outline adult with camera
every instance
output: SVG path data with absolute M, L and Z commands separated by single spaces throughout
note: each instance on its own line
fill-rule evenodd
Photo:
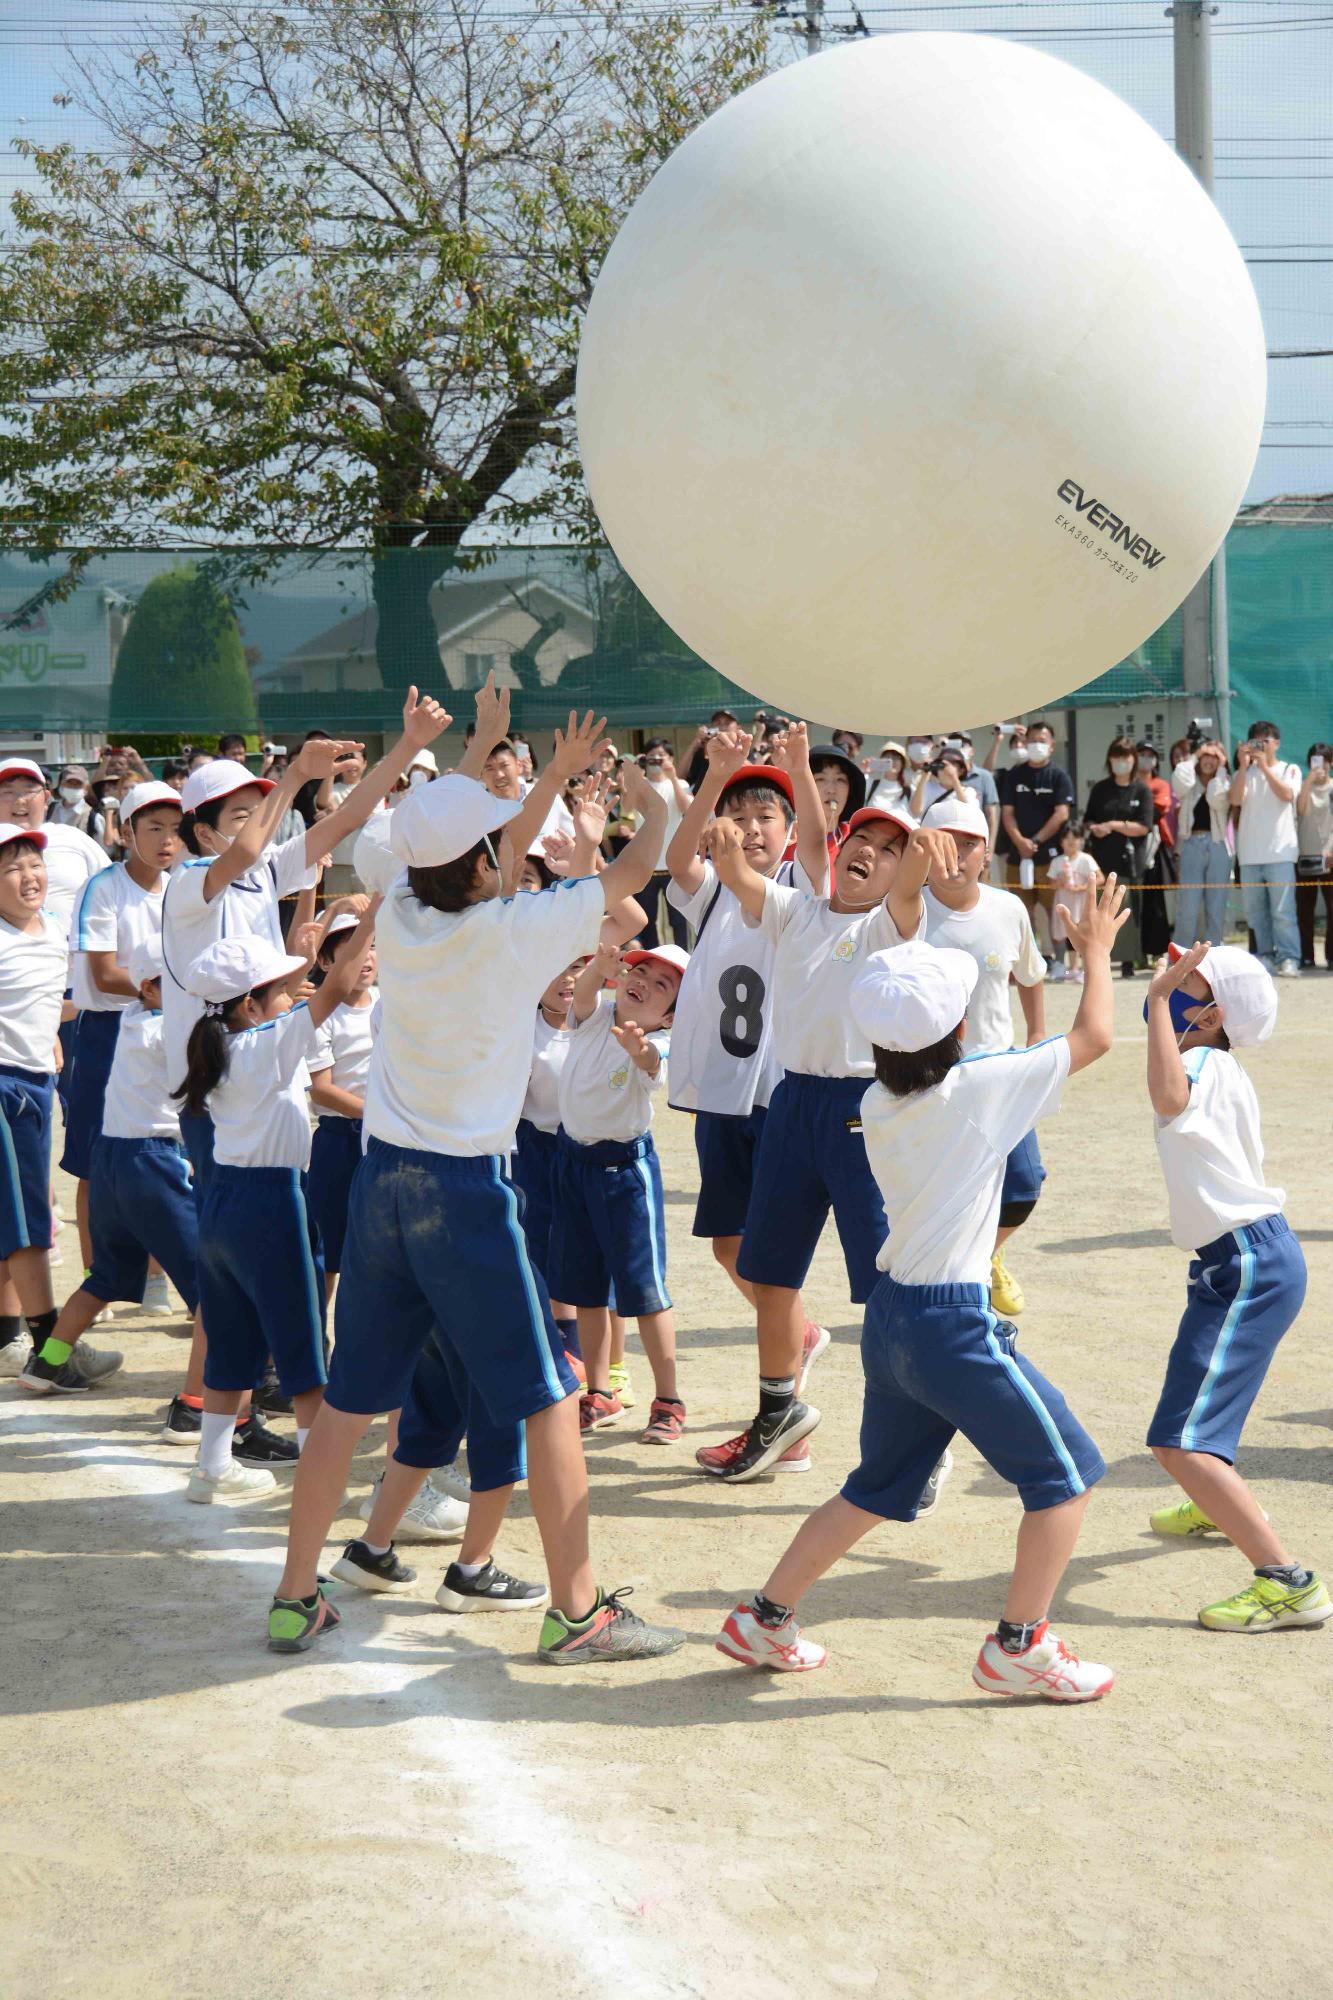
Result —
M 1231 776 L 1225 747 L 1218 739 L 1192 733 L 1186 740 L 1186 753 L 1174 766 L 1170 779 L 1177 802 L 1177 844 L 1179 879 L 1173 941 L 1184 950 L 1197 941 L 1224 942 L 1233 857 L 1228 840 Z
M 1251 724 L 1246 741 L 1237 746 L 1236 770 L 1230 786 L 1230 805 L 1239 812 L 1237 847 L 1245 918 L 1254 935 L 1256 952 L 1280 977 L 1300 977 L 1300 945 L 1295 896 L 1296 865 L 1299 849 L 1296 808 L 1303 778 L 1299 766 L 1280 760 L 1280 731 L 1274 722 L 1262 720 Z

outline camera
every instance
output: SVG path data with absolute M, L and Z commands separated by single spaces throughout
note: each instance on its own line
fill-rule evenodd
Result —
M 1215 733 L 1215 722 L 1211 716 L 1196 716 L 1190 718 L 1185 740 L 1192 754 L 1196 751 L 1202 741 L 1212 739 Z

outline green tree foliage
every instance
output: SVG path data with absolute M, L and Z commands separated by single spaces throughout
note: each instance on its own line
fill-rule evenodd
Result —
M 307 0 L 295 11 L 224 3 L 156 14 L 132 59 L 82 65 L 67 96 L 101 134 L 93 150 L 18 144 L 40 171 L 40 190 L 13 197 L 11 239 L 0 255 L 0 507 L 35 554 L 98 539 L 149 547 L 167 538 L 372 550 L 381 670 L 387 686 L 439 678 L 429 587 L 482 516 L 499 528 L 588 516 L 571 431 L 579 327 L 600 262 L 622 216 L 657 166 L 694 125 L 770 64 L 767 10 L 639 9 L 604 0 L 538 0 L 531 14 L 490 14 L 480 0 Z M 440 549 L 441 564 L 401 562 L 404 548 Z
M 192 726 L 202 721 L 244 732 L 255 726 L 255 697 L 239 625 L 229 602 L 208 575 L 191 564 L 160 574 L 147 585 L 133 613 L 117 655 L 110 697 L 111 732 L 176 721 Z

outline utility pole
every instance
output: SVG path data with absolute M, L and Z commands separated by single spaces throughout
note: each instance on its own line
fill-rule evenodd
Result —
M 804 38 L 807 57 L 820 53 L 823 45 L 823 22 L 824 0 L 807 0 L 804 17 Z
M 1219 9 L 1207 0 L 1177 0 L 1165 10 L 1173 22 L 1175 148 L 1211 198 L 1214 189 L 1211 71 L 1211 18 Z M 1225 541 L 1205 575 L 1198 582 L 1181 607 L 1184 685 L 1188 693 L 1210 693 L 1216 698 L 1218 735 L 1231 755 L 1231 703 Z

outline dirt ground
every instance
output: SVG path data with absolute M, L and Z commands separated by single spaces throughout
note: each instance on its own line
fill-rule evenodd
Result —
M 1245 1563 L 1224 1545 L 1163 1546 L 1145 1524 L 1168 1485 L 1141 1445 L 1183 1296 L 1186 1260 L 1170 1246 L 1143 1085 L 1142 980 L 1116 991 L 1123 1039 L 1044 1130 L 1048 1190 L 1010 1257 L 1028 1292 L 1020 1337 L 1097 1437 L 1109 1466 L 1056 1610 L 1061 1631 L 1120 1676 L 1112 1697 L 1087 1709 L 995 1702 L 973 1691 L 969 1665 L 1002 1600 L 1018 1505 L 966 1445 L 936 1517 L 915 1527 L 886 1526 L 809 1595 L 804 1620 L 832 1649 L 827 1671 L 801 1678 L 753 1675 L 711 1649 L 719 1620 L 853 1464 L 860 1395 L 856 1321 L 830 1230 L 806 1295 L 835 1338 L 811 1385 L 823 1415 L 812 1475 L 725 1489 L 694 1475 L 692 1447 L 728 1434 L 753 1407 L 754 1343 L 743 1305 L 690 1234 L 695 1167 L 688 1120 L 659 1118 L 690 1444 L 671 1454 L 640 1445 L 630 1427 L 590 1442 L 599 1573 L 690 1631 L 690 1645 L 662 1664 L 561 1674 L 534 1664 L 535 1619 L 449 1618 L 431 1602 L 445 1556 L 419 1549 L 414 1595 L 368 1598 L 341 1588 L 342 1631 L 296 1661 L 266 1653 L 263 1618 L 284 1532 L 286 1493 L 238 1511 L 186 1505 L 187 1455 L 154 1436 L 186 1354 L 168 1323 L 128 1314 L 95 1333 L 128 1354 L 109 1392 L 38 1402 L 0 1383 L 0 1499 L 3 1503 L 0 1993 L 8 2000 L 212 2000 L 527 1996 L 535 1987 L 572 1996 L 1004 1995 L 1070 1984 L 1093 1996 L 1306 1996 L 1333 1991 L 1322 1939 L 1330 1866 L 1329 1706 L 1333 1627 L 1246 1642 L 1198 1628 L 1195 1608 L 1245 1581 Z M 1274 1364 L 1240 1461 L 1294 1551 L 1333 1570 L 1328 1117 L 1333 979 L 1285 986 L 1278 1039 L 1248 1060 L 1264 1105 L 1269 1162 L 1311 1263 L 1309 1303 Z M 534 1525 L 519 1505 L 500 1552 L 519 1574 L 540 1574 Z M 58 1298 L 78 1279 L 73 1228 L 62 1235 Z M 1051 1026 L 1069 1024 L 1073 993 L 1052 990 Z M 368 1451 L 351 1489 L 359 1501 L 375 1468 Z

